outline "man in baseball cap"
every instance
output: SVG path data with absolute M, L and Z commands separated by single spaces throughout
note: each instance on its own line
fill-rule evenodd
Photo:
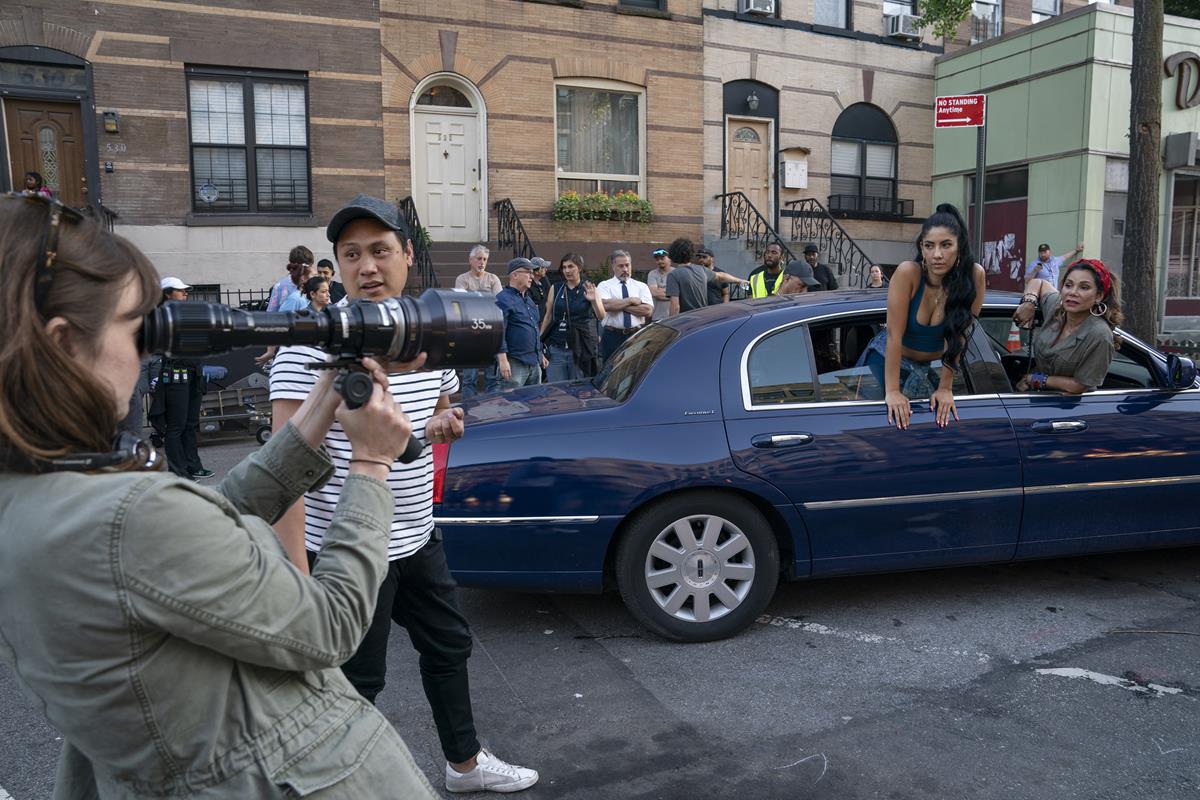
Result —
M 379 591 L 372 622 L 354 654 L 341 666 L 344 674 L 363 697 L 373 703 L 386 683 L 388 641 L 394 623 L 405 628 L 419 657 L 422 682 L 445 758 L 444 782 L 450 792 L 486 791 L 515 792 L 537 783 L 538 772 L 509 764 L 480 746 L 473 718 L 467 663 L 472 647 L 472 630 L 460 609 L 440 536 L 435 536 L 432 509 L 433 483 L 432 448 L 426 447 L 414 464 L 390 463 L 387 482 L 399 509 L 389 522 L 388 566 Z M 348 301 L 388 299 L 403 293 L 414 254 L 410 232 L 396 205 L 361 193 L 335 214 L 325 230 L 344 280 Z M 450 397 L 460 386 L 454 370 L 432 372 L 412 371 L 423 359 L 410 364 L 388 364 L 390 392 L 429 444 L 448 444 L 464 436 L 462 408 L 451 408 Z M 283 347 L 271 369 L 270 394 L 276 431 L 282 429 L 316 385 L 316 372 L 305 368 L 308 363 L 329 358 L 323 351 L 302 347 Z M 329 524 L 325 517 L 306 515 L 302 499 L 276 523 L 276 531 L 301 570 L 317 557 Z M 348 444 L 345 434 L 336 428 L 327 434 L 324 443 L 329 451 L 343 455 L 334 459 L 334 480 L 309 490 L 308 501 L 329 508 L 336 506 L 348 481 Z
M 161 279 L 160 284 L 164 300 L 186 300 L 191 286 L 187 284 L 177 277 L 170 276 Z
M 533 266 L 533 279 L 529 288 L 529 293 L 539 310 L 539 322 L 545 315 L 546 305 L 551 287 L 547 272 L 552 263 L 543 258 L 536 256 L 530 259 Z
M 812 267 L 805 261 L 793 260 L 785 267 L 783 280 L 777 294 L 787 294 L 802 293 L 821 287 L 821 282 L 815 278 Z

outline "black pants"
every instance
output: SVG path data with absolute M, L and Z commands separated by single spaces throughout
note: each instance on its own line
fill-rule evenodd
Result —
M 627 332 L 607 326 L 604 326 L 601 338 L 601 356 L 606 363 L 612 355 L 636 330 L 631 330 Z
M 202 380 L 195 379 L 160 385 L 157 391 L 165 392 L 165 446 L 170 470 L 181 477 L 187 477 L 203 468 L 197 449 L 197 434 L 203 394 Z
M 473 720 L 467 665 L 472 646 L 472 635 L 467 621 L 458 609 L 455 583 L 448 569 L 439 531 L 435 531 L 430 541 L 413 555 L 390 562 L 379 592 L 373 621 L 356 653 L 342 665 L 343 672 L 359 693 L 372 703 L 385 686 L 387 646 L 392 621 L 406 629 L 413 647 L 418 653 L 423 686 L 438 732 L 444 756 L 451 763 L 461 763 L 475 756 L 480 750 Z M 309 552 L 310 566 L 317 555 Z

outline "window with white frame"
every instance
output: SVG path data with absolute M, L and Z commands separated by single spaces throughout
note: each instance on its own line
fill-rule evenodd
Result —
M 188 68 L 188 91 L 193 210 L 200 212 L 261 213 L 303 213 L 311 210 L 311 185 L 309 167 L 307 85 L 304 75 L 273 73 L 253 74 L 242 70 L 223 72 Z
M 975 0 L 972 5 L 971 28 L 971 43 L 975 44 L 1001 35 L 1003 24 L 1001 0 Z
M 814 0 L 814 12 L 813 23 L 821 26 L 840 28 L 847 28 L 849 24 L 848 0 Z
M 583 81 L 556 85 L 556 146 L 558 194 L 570 191 L 585 193 L 597 191 L 612 194 L 622 191 L 631 191 L 644 197 L 644 113 L 644 91 L 639 88 L 607 81 Z
M 903 2 L 896 0 L 884 0 L 883 5 L 883 12 L 885 16 L 910 15 L 916 14 L 914 0 L 904 0 Z
M 1032 22 L 1037 23 L 1058 16 L 1061 12 L 1061 0 L 1033 0 L 1032 7 Z

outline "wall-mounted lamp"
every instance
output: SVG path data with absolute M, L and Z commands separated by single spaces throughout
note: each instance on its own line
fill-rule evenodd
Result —
M 103 128 L 105 133 L 111 134 L 115 134 L 119 133 L 119 116 L 118 112 L 112 111 L 107 111 L 103 113 Z
M 751 91 L 751 94 L 747 97 L 746 102 L 748 109 L 752 112 L 757 111 L 759 104 L 759 99 L 755 93 Z

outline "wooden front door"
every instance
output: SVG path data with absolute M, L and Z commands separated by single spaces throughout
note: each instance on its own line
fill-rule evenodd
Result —
M 18 99 L 5 99 L 6 130 L 13 189 L 24 189 L 24 175 L 31 171 L 41 173 L 45 184 L 53 191 L 55 198 L 68 205 L 82 207 L 88 204 L 81 110 L 77 104 Z
M 761 214 L 768 219 L 772 218 L 771 197 L 771 155 L 770 126 L 768 122 L 742 119 L 729 119 L 727 125 L 727 191 L 741 191 L 748 197 Z

